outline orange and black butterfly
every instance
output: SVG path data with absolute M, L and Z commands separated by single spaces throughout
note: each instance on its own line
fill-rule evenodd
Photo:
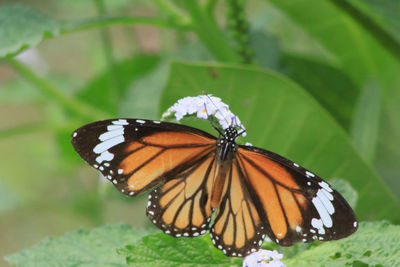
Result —
M 219 139 L 199 129 L 173 123 L 136 119 L 112 119 L 89 124 L 75 131 L 72 136 L 72 144 L 80 156 L 112 182 L 117 189 L 128 196 L 135 196 L 150 190 L 147 213 L 152 222 L 166 234 L 176 237 L 190 237 L 202 235 L 208 231 L 215 246 L 229 256 L 243 257 L 258 250 L 267 236 L 280 245 L 287 246 L 299 241 L 310 242 L 316 239 L 324 241 L 338 239 L 348 236 L 357 230 L 357 222 L 354 212 L 344 198 L 327 183 L 317 176 L 299 165 L 274 153 L 260 148 L 240 145 L 234 143 L 239 134 L 233 126 L 221 132 Z M 211 216 L 215 212 L 215 219 L 211 223 Z

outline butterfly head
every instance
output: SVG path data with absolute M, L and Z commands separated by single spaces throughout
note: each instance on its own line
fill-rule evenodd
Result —
M 238 132 L 235 127 L 231 126 L 226 129 L 225 128 L 225 133 L 224 135 L 225 139 L 232 141 L 236 141 L 235 140 L 238 136 Z

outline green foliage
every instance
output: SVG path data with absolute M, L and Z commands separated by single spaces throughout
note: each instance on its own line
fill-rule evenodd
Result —
M 0 58 L 2 57 L 14 55 L 23 50 L 29 47 L 33 47 L 40 43 L 44 38 L 56 35 L 59 33 L 60 23 L 41 14 L 36 12 L 30 8 L 24 6 L 12 5 L 2 5 L 0 8 L 0 54 Z
M 353 117 L 354 107 L 360 90 L 347 74 L 338 68 L 325 62 L 309 58 L 303 56 L 286 53 L 282 56 L 286 67 L 286 74 L 300 85 L 312 95 L 319 103 L 325 107 L 327 111 L 331 113 L 336 119 L 345 129 L 349 129 Z
M 7 261 L 18 266 L 126 266 L 126 262 L 130 266 L 240 266 L 241 259 L 225 257 L 222 252 L 214 248 L 207 235 L 195 238 L 174 238 L 162 233 L 152 234 L 148 231 L 138 230 L 126 225 L 109 225 L 91 230 L 78 230 L 57 238 L 49 238 L 30 248 L 13 255 L 6 257 Z M 334 266 L 398 266 L 400 262 L 398 254 L 398 241 L 400 237 L 400 226 L 391 225 L 387 222 L 363 222 L 356 233 L 349 237 L 338 241 L 324 242 L 317 242 L 306 247 L 309 249 L 280 248 L 276 245 L 270 249 L 282 250 L 285 255 L 284 262 L 289 266 L 321 266 L 321 262 L 325 267 Z M 293 250 L 291 254 L 287 249 Z
M 127 246 L 119 251 L 122 254 L 127 255 L 127 262 L 129 266 L 163 266 L 167 267 L 176 266 L 232 266 L 233 260 L 227 257 L 221 252 L 213 247 L 210 243 L 205 240 L 209 236 L 192 238 L 177 238 L 171 237 L 165 234 L 161 233 L 146 236 L 132 246 Z
M 119 108 L 118 109 L 119 103 L 125 98 L 129 88 L 135 80 L 145 75 L 149 72 L 153 70 L 159 61 L 159 57 L 155 56 L 139 56 L 121 62 L 114 66 L 117 77 L 113 77 L 112 73 L 107 69 L 92 80 L 78 93 L 78 98 L 81 99 L 90 104 L 108 112 L 114 116 L 117 115 Z
M 379 120 L 381 108 L 381 88 L 374 82 L 370 82 L 365 87 L 365 88 L 361 94 L 357 103 L 352 126 L 351 132 L 354 143 L 360 153 L 368 162 L 372 162 L 375 154 L 379 127 Z
M 400 226 L 391 225 L 387 222 L 361 222 L 358 231 L 350 237 L 336 241 L 327 242 L 303 252 L 290 259 L 284 260 L 287 266 L 333 267 L 340 266 L 352 266 L 356 267 L 363 266 L 367 267 L 390 266 L 400 266 L 400 261 L 398 241 L 400 238 Z
M 293 2 L 289 0 L 269 0 L 278 8 L 293 20 L 295 24 L 305 30 L 313 39 L 317 41 L 328 51 L 330 60 L 351 78 L 356 84 L 358 88 L 365 88 L 372 78 L 382 90 L 382 112 L 376 157 L 375 165 L 382 176 L 392 188 L 400 189 L 400 185 L 397 181 L 397 175 L 400 171 L 400 152 L 391 148 L 400 146 L 400 125 L 397 121 L 400 116 L 400 92 L 399 88 L 400 80 L 398 73 L 400 69 L 400 57 L 394 57 L 382 44 L 381 35 L 371 34 L 368 28 L 363 27 L 351 13 L 344 12 L 344 10 L 337 7 L 335 3 L 344 1 L 326 1 L 310 0 Z M 390 2 L 394 5 L 395 0 L 386 0 L 386 4 Z M 375 5 L 384 6 L 376 2 Z
M 149 233 L 149 231 L 133 229 L 130 225 L 121 224 L 119 225 L 108 225 L 92 230 L 79 230 L 68 233 L 61 237 L 53 237 L 45 239 L 35 246 L 29 249 L 24 250 L 16 254 L 6 257 L 7 261 L 11 264 L 19 266 L 26 266 L 31 267 L 38 266 L 42 267 L 51 266 L 125 266 L 125 261 L 124 257 L 116 253 L 116 249 L 132 243 Z
M 392 211 L 399 209 L 399 204 L 380 179 L 362 159 L 358 152 L 354 148 L 346 134 L 342 129 L 316 101 L 302 88 L 285 78 L 270 72 L 253 68 L 214 64 L 192 64 L 175 62 L 172 66 L 169 80 L 161 102 L 163 111 L 178 99 L 188 95 L 199 95 L 204 89 L 208 93 L 212 93 L 220 97 L 230 104 L 231 110 L 245 122 L 248 134 L 247 140 L 255 146 L 267 149 L 289 158 L 327 179 L 335 177 L 340 177 L 350 182 L 353 187 L 358 189 L 360 193 L 357 213 L 360 219 L 375 219 L 390 218 L 395 221 L 399 221 L 399 215 Z

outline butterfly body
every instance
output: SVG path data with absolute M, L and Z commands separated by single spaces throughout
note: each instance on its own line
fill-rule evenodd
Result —
M 217 138 L 203 131 L 187 126 L 171 123 L 137 119 L 112 119 L 93 123 L 82 127 L 72 134 L 72 144 L 81 157 L 98 170 L 121 192 L 129 196 L 135 196 L 151 190 L 147 207 L 147 214 L 152 222 L 166 234 L 176 237 L 192 237 L 201 235 L 209 231 L 213 244 L 225 254 L 229 256 L 245 256 L 259 249 L 266 235 L 280 245 L 287 246 L 299 241 L 310 242 L 316 239 L 324 241 L 346 237 L 357 230 L 357 222 L 353 210 L 338 192 L 316 175 L 295 163 L 272 152 L 260 148 L 238 145 L 235 141 L 238 135 L 236 129 L 230 127 Z M 211 223 L 211 216 L 215 212 L 215 219 Z

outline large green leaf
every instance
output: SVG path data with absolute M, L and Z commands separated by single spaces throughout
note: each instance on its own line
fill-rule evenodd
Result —
M 400 125 L 398 121 L 400 114 L 400 92 L 399 88 L 400 84 L 400 64 L 397 58 L 378 40 L 379 36 L 373 35 L 353 18 L 350 13 L 345 12 L 332 1 L 308 0 L 301 1 L 283 0 L 269 0 L 299 26 L 305 30 L 331 54 L 331 59 L 334 64 L 352 78 L 359 88 L 364 88 L 368 82 L 374 79 L 382 90 L 382 112 L 375 165 L 380 173 L 396 194 L 400 197 L 400 187 L 397 181 L 400 170 L 400 165 L 396 163 L 400 162 Z M 398 188 L 396 192 L 393 188 Z
M 400 262 L 398 241 L 400 238 L 400 226 L 391 225 L 387 222 L 361 222 L 358 231 L 350 237 L 337 241 L 328 242 L 298 254 L 294 258 L 283 261 L 289 266 L 329 267 L 344 266 L 357 266 L 361 267 L 376 266 L 399 266 Z
M 193 65 L 182 63 L 173 63 L 169 81 L 161 101 L 161 110 L 164 110 L 173 104 L 176 100 L 185 96 L 201 94 L 204 90 L 208 93 L 213 93 L 231 106 L 231 110 L 239 116 L 248 130 L 248 135 L 246 139 L 254 145 L 273 151 L 289 158 L 301 164 L 325 178 L 339 177 L 348 181 L 359 192 L 359 200 L 356 211 L 360 219 L 388 218 L 398 222 L 400 215 L 392 212 L 399 209 L 399 204 L 381 180 L 374 172 L 362 159 L 350 142 L 349 138 L 344 131 L 314 99 L 300 87 L 292 82 L 276 74 L 258 69 L 215 64 L 207 65 Z
M 353 111 L 359 91 L 359 87 L 350 79 L 346 73 L 335 67 L 324 62 L 298 55 L 288 53 L 284 53 L 283 59 L 286 69 L 286 74 L 304 88 L 324 106 L 346 130 L 348 129 L 352 121 Z
M 400 10 L 400 3 L 396 0 L 378 0 L 380 1 L 372 0 L 340 0 L 349 2 L 354 5 L 358 11 L 367 16 L 371 20 L 378 24 L 382 29 L 384 31 L 399 43 L 400 43 L 400 22 L 399 18 Z
M 122 247 L 135 242 L 145 235 L 149 233 L 149 231 L 133 229 L 130 225 L 109 225 L 91 230 L 80 230 L 68 233 L 61 237 L 54 237 L 45 239 L 35 246 L 24 250 L 16 254 L 6 257 L 6 260 L 10 263 L 19 266 L 37 267 L 54 266 L 126 266 L 125 261 L 125 257 L 117 254 L 116 250 Z
M 119 250 L 120 253 L 127 255 L 127 262 L 129 266 L 143 266 L 141 267 L 163 266 L 167 267 L 180 266 L 192 267 L 199 266 L 235 266 L 232 261 L 238 261 L 238 259 L 226 257 L 226 256 L 212 246 L 211 242 L 207 242 L 208 236 L 192 238 L 175 238 L 162 233 L 160 234 L 154 234 L 146 236 L 133 245 L 129 245 L 125 249 Z
M 379 125 L 379 121 L 381 105 L 381 88 L 374 82 L 370 82 L 365 88 L 359 98 L 357 103 L 352 125 L 351 129 L 351 133 L 353 140 L 353 142 L 360 153 L 368 162 L 372 162 L 375 155 Z

